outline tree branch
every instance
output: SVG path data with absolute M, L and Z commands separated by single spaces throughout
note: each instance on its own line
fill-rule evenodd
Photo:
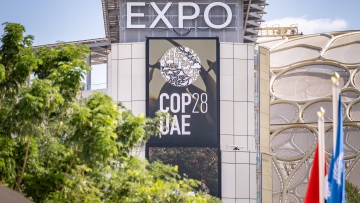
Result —
M 71 168 L 72 168 L 72 166 L 77 156 L 78 152 L 78 150 L 77 150 L 72 159 L 69 166 L 66 171 L 65 175 L 69 173 Z
M 19 191 L 20 187 L 20 183 L 22 182 L 23 175 L 25 171 L 27 161 L 28 157 L 28 155 L 30 144 L 30 136 L 28 136 L 27 141 L 26 153 L 25 156 L 22 169 L 20 176 L 16 182 L 15 185 L 14 189 L 15 191 Z

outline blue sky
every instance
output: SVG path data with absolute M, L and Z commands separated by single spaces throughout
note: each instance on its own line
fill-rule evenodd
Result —
M 0 0 L 0 23 L 7 22 L 15 22 L 24 25 L 26 29 L 26 33 L 35 36 L 34 45 L 41 45 L 55 43 L 58 41 L 72 41 L 106 37 L 105 36 L 101 0 Z M 104 87 L 104 83 L 106 83 L 106 72 L 105 66 L 101 65 L 93 66 L 92 77 L 92 84 L 99 84 L 92 87 Z M 0 35 L 3 35 L 3 26 L 0 29 Z
M 103 37 L 105 36 L 102 12 L 101 0 L 0 0 L 0 22 L 14 22 L 19 23 L 25 26 L 27 33 L 35 36 L 35 45 L 54 43 L 58 41 L 70 41 Z
M 360 0 L 345 0 L 341 1 L 337 0 L 266 0 L 270 5 L 265 10 L 269 13 L 264 16 L 266 20 L 270 20 L 278 18 L 307 16 L 310 19 L 322 19 L 326 18 L 333 19 L 342 19 L 346 20 L 349 24 L 349 26 L 360 29 L 360 24 L 358 16 L 359 11 L 360 7 Z
M 20 23 L 26 27 L 27 33 L 35 36 L 34 45 L 40 45 L 54 43 L 58 41 L 70 41 L 81 40 L 105 37 L 102 11 L 101 0 L 0 0 L 0 23 L 7 22 L 15 22 Z M 288 26 L 295 23 L 299 25 L 299 30 L 306 34 L 343 30 L 360 30 L 360 19 L 359 15 L 360 5 L 360 0 L 266 0 L 270 5 L 265 9 L 268 14 L 264 15 L 265 23 L 269 26 L 276 24 L 283 26 Z M 102 77 L 93 77 L 92 81 L 94 84 L 106 82 L 106 76 Z M 102 72 L 101 68 L 93 67 L 94 71 L 93 75 L 97 75 Z M 0 36 L 4 32 L 1 27 Z
M 267 14 L 263 17 L 268 25 L 269 26 L 280 23 L 281 26 L 287 26 L 294 23 L 297 23 L 299 27 L 299 31 L 303 31 L 306 34 L 318 33 L 330 31 L 351 30 L 360 30 L 360 20 L 359 16 L 360 4 L 360 0 L 266 0 L 270 4 L 266 9 Z

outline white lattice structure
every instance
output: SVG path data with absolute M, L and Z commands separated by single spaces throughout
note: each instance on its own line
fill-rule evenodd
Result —
M 272 74 L 270 86 L 270 91 L 272 95 L 270 106 L 271 152 L 274 153 L 273 160 L 273 202 L 303 202 L 303 198 L 306 192 L 307 183 L 317 139 L 317 111 L 321 106 L 326 110 L 325 123 L 327 161 L 330 157 L 332 146 L 332 83 L 330 78 L 335 72 L 339 73 L 341 90 L 343 97 L 344 133 L 346 173 L 347 180 L 360 187 L 360 163 L 360 91 L 360 31 L 346 31 L 311 35 L 273 40 L 259 44 L 270 48 L 270 70 Z

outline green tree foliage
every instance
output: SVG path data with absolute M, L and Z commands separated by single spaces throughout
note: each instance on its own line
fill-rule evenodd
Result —
M 346 182 L 346 188 L 345 186 L 346 192 L 346 202 L 351 203 L 359 203 L 360 201 L 360 192 L 358 187 L 354 185 L 351 182 L 347 181 Z
M 88 47 L 80 45 L 68 44 L 62 44 L 55 48 L 49 48 L 45 47 L 34 50 L 32 46 L 33 36 L 24 36 L 25 29 L 22 25 L 11 23 L 4 23 L 4 34 L 1 39 L 2 44 L 0 48 L 0 182 L 17 191 L 36 202 L 192 202 L 220 202 L 208 195 L 195 192 L 199 182 L 191 179 L 179 177 L 177 167 L 154 163 L 150 164 L 146 161 L 130 156 L 131 152 L 136 146 L 143 145 L 151 135 L 159 134 L 159 126 L 161 115 L 153 119 L 148 118 L 143 115 L 135 116 L 121 105 L 116 103 L 107 95 L 100 93 L 95 93 L 87 99 L 78 99 L 81 86 L 81 81 L 90 68 L 83 60 L 89 53 Z M 35 77 L 30 82 L 30 74 Z
M 218 197 L 218 155 L 217 148 L 210 148 L 206 147 L 200 148 L 185 147 L 169 148 L 153 147 L 149 149 L 149 158 L 150 162 L 158 160 L 162 160 L 165 164 L 177 165 L 179 169 L 179 173 L 187 177 L 199 180 L 204 181 L 206 185 L 209 189 L 211 194 Z

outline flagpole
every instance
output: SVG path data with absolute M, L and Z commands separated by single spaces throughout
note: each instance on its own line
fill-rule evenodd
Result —
M 318 118 L 318 153 L 319 159 L 318 157 L 319 167 L 319 203 L 324 203 L 324 199 L 325 199 L 324 195 L 325 187 L 325 182 L 324 178 L 325 174 L 325 167 L 324 169 L 325 163 L 325 155 L 324 151 L 325 147 L 324 134 L 324 118 L 325 110 L 321 107 L 319 111 L 317 112 Z
M 332 89 L 333 95 L 333 150 L 332 150 L 334 154 L 336 143 L 337 131 L 338 109 L 338 102 L 339 98 L 338 95 L 340 94 L 339 81 L 340 76 L 339 75 L 336 71 L 331 78 L 331 79 L 333 83 Z

